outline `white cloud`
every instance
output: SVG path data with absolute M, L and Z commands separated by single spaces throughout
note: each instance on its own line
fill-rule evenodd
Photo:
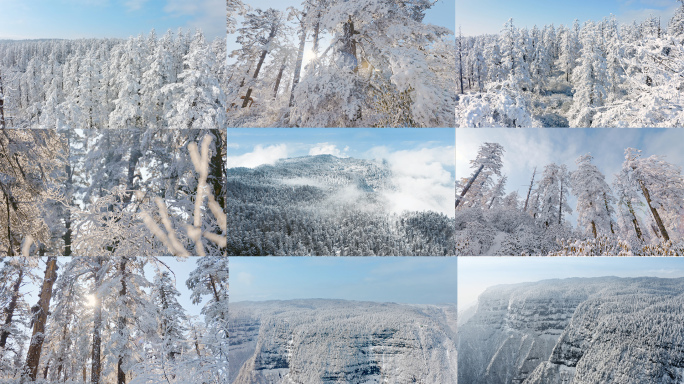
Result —
M 246 286 L 250 286 L 254 280 L 254 276 L 251 274 L 247 272 L 239 272 L 237 275 L 237 279 L 236 281 Z
M 240 147 L 241 146 L 237 143 L 228 143 L 227 146 L 228 148 L 239 149 Z
M 343 151 L 340 151 L 335 144 L 331 144 L 326 142 L 324 143 L 318 143 L 313 147 L 309 151 L 309 155 L 313 156 L 318 155 L 327 154 L 332 155 L 338 157 L 347 157 L 344 152 L 349 151 L 349 146 L 345 147 Z
M 237 156 L 228 156 L 227 163 L 229 168 L 240 167 L 254 168 L 260 165 L 267 164 L 273 165 L 278 159 L 287 158 L 288 150 L 286 144 L 280 144 L 278 145 L 272 145 L 264 148 L 262 145 L 256 145 L 253 150 L 254 151 Z
M 127 0 L 124 4 L 126 7 L 128 11 L 134 11 L 139 9 L 149 0 Z
M 186 24 L 187 27 L 201 29 L 206 37 L 211 40 L 215 37 L 226 35 L 226 15 L 227 9 L 224 0 L 198 0 L 194 1 L 180 0 L 168 0 L 163 10 L 175 17 L 191 17 Z
M 398 188 L 394 191 L 385 192 L 385 196 L 389 200 L 391 211 L 399 213 L 405 210 L 414 211 L 423 211 L 430 210 L 440 212 L 450 216 L 454 216 L 454 179 L 448 169 L 454 167 L 454 147 L 450 146 L 391 152 L 385 147 L 373 147 L 369 152 L 375 159 L 386 159 L 390 164 L 393 175 L 393 184 Z

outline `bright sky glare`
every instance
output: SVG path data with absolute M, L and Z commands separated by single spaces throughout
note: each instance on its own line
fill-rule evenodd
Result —
M 231 302 L 276 300 L 309 299 L 315 298 L 420 304 L 456 303 L 456 257 L 235 257 L 230 260 L 231 277 L 230 294 Z
M 651 15 L 661 17 L 661 24 L 665 27 L 680 3 L 675 0 L 579 0 L 572 1 L 562 0 L 482 0 L 478 1 L 464 0 L 455 0 L 456 6 L 456 29 L 460 26 L 463 35 L 468 36 L 499 33 L 504 24 L 509 18 L 513 18 L 514 24 L 518 28 L 526 27 L 530 29 L 536 24 L 539 28 L 552 23 L 557 27 L 561 24 L 571 26 L 577 18 L 581 25 L 588 20 L 599 21 L 613 14 L 619 22 L 631 24 L 635 20 L 641 22 Z
M 184 260 L 178 259 L 174 257 L 159 257 L 159 259 L 169 267 L 175 273 L 171 275 L 176 281 L 176 288 L 181 295 L 177 298 L 182 307 L 186 310 L 188 315 L 192 316 L 196 316 L 198 320 L 203 321 L 203 315 L 201 315 L 201 309 L 205 303 L 193 304 L 190 298 L 191 293 L 185 283 L 189 277 L 190 272 L 196 268 L 196 258 L 189 257 Z M 27 294 L 26 298 L 30 306 L 36 304 L 40 290 L 40 286 L 30 283 L 23 286 L 22 291 Z M 63 272 L 63 266 L 70 261 L 70 257 L 58 257 L 58 264 L 59 268 L 58 273 L 58 278 Z M 154 268 L 148 264 L 145 269 L 146 278 L 152 283 L 154 279 Z M 37 274 L 42 278 L 42 274 L 45 269 L 45 263 L 47 258 L 43 257 L 39 266 Z M 90 296 L 86 296 L 87 302 L 83 305 L 93 307 L 93 300 Z M 42 284 L 41 280 L 38 284 Z
M 0 39 L 34 39 L 53 38 L 66 39 L 89 38 L 126 38 L 140 34 L 146 35 L 154 28 L 159 36 L 171 28 L 175 32 L 181 27 L 185 30 L 200 28 L 209 42 L 219 36 L 223 37 L 226 33 L 226 6 L 224 0 L 198 0 L 194 1 L 174 0 L 0 0 L 2 19 L 0 23 Z
M 642 150 L 642 157 L 648 157 L 652 155 L 664 156 L 665 160 L 684 168 L 684 155 L 680 143 L 684 142 L 684 130 L 672 129 L 576 129 L 560 128 L 526 129 L 492 128 L 493 129 L 459 128 L 456 133 L 456 175 L 458 179 L 472 175 L 469 161 L 475 159 L 479 147 L 485 142 L 493 142 L 501 144 L 505 148 L 502 173 L 508 176 L 506 194 L 516 190 L 522 198 L 526 196 L 534 168 L 538 167 L 535 181 L 539 181 L 545 165 L 553 162 L 567 165 L 569 172 L 577 169 L 575 161 L 579 156 L 589 153 L 594 157 L 592 161 L 606 177 L 606 181 L 611 184 L 623 165 L 625 148 L 631 147 Z M 572 195 L 569 201 L 570 206 L 574 211 L 577 199 Z M 574 213 L 569 219 L 576 224 Z
M 672 257 L 495 257 L 459 257 L 458 264 L 458 306 L 460 312 L 476 304 L 478 296 L 489 287 L 502 284 L 510 284 L 526 282 L 536 282 L 541 280 L 559 278 L 616 276 L 621 277 L 652 277 L 671 278 L 684 277 L 684 259 Z

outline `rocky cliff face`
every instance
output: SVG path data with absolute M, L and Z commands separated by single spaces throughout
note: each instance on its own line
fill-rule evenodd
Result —
M 598 278 L 585 279 L 552 280 L 535 283 L 493 287 L 481 295 L 476 314 L 459 329 L 459 381 L 467 383 L 632 383 L 681 383 L 684 363 L 684 279 L 638 278 L 634 279 Z
M 296 300 L 280 302 L 242 303 L 231 304 L 231 349 L 230 354 L 231 382 L 240 384 L 255 383 L 390 383 L 453 383 L 456 379 L 455 333 L 451 328 L 455 322 L 455 307 L 413 306 L 388 303 L 373 303 L 330 300 Z

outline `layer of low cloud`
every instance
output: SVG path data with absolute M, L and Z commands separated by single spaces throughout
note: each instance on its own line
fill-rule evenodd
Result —
M 334 144 L 329 143 L 325 142 L 323 143 L 318 143 L 313 147 L 309 151 L 309 155 L 312 156 L 327 154 L 332 155 L 338 157 L 347 157 L 345 153 L 349 150 L 348 146 L 341 150 Z
M 373 147 L 368 153 L 377 160 L 384 159 L 389 162 L 393 175 L 393 184 L 397 187 L 395 191 L 389 191 L 384 194 L 390 204 L 390 211 L 398 213 L 405 211 L 437 211 L 453 218 L 454 212 L 454 179 L 449 169 L 453 167 L 454 161 L 454 147 L 450 146 L 410 150 L 390 151 L 385 147 Z
M 288 149 L 286 144 L 280 144 L 276 145 L 272 145 L 265 147 L 261 145 L 256 145 L 253 151 L 237 156 L 227 156 L 227 162 L 228 168 L 241 167 L 254 168 L 260 165 L 268 164 L 270 165 L 274 164 L 277 160 L 288 157 Z

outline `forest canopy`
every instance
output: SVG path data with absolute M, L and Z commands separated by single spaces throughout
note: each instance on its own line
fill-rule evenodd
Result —
M 456 109 L 456 125 L 463 127 L 684 127 L 684 105 L 680 96 L 684 83 L 684 2 L 670 20 L 661 20 L 653 15 L 642 22 L 620 25 L 614 16 L 598 21 L 575 21 L 573 25 L 547 25 L 530 29 L 516 27 L 513 19 L 507 20 L 498 35 L 458 36 L 456 47 L 456 70 L 458 99 Z

